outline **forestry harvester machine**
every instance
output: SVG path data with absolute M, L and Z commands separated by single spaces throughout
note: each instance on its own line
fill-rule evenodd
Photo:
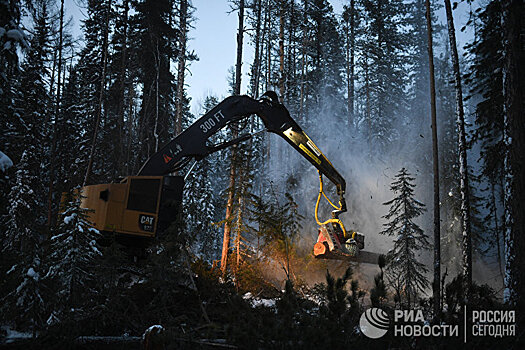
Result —
M 136 176 L 128 176 L 118 183 L 92 185 L 84 186 L 82 190 L 82 207 L 91 209 L 89 218 L 95 228 L 106 236 L 114 237 L 118 242 L 128 245 L 144 247 L 155 235 L 164 232 L 181 211 L 184 182 L 196 162 L 212 153 L 247 140 L 257 133 L 247 134 L 217 145 L 208 144 L 208 140 L 221 129 L 233 123 L 255 115 L 261 119 L 267 131 L 274 133 L 285 139 L 290 145 L 313 165 L 319 172 L 320 188 L 315 207 L 315 218 L 319 227 L 317 242 L 312 252 L 316 258 L 347 260 L 376 263 L 376 254 L 361 251 L 364 247 L 364 236 L 356 232 L 347 230 L 338 216 L 347 211 L 344 195 L 346 184 L 344 179 L 320 150 L 292 118 L 284 105 L 280 103 L 276 92 L 268 91 L 259 100 L 246 96 L 232 96 L 225 99 L 148 159 Z M 323 192 L 323 175 L 335 184 L 339 200 L 337 205 L 333 204 Z M 329 219 L 325 221 L 320 220 L 318 216 L 319 203 L 323 195 L 334 208 Z M 185 177 L 168 175 L 183 169 L 193 158 L 195 161 Z

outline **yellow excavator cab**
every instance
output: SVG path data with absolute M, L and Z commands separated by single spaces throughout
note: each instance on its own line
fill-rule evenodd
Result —
M 89 209 L 88 220 L 106 237 L 114 235 L 116 239 L 126 244 L 133 245 L 154 237 L 158 231 L 164 230 L 173 221 L 177 219 L 180 212 L 182 200 L 183 178 L 176 176 L 128 176 L 119 183 L 89 185 L 82 188 L 82 194 L 81 207 Z

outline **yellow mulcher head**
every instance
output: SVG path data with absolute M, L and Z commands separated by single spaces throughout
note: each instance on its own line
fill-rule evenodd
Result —
M 364 235 L 354 231 L 347 231 L 343 223 L 338 217 L 342 210 L 343 205 L 339 202 L 339 206 L 334 205 L 326 195 L 323 190 L 322 174 L 319 175 L 320 183 L 320 189 L 315 208 L 315 218 L 317 223 L 320 227 L 317 241 L 314 247 L 314 257 L 322 259 L 328 259 L 352 261 L 367 263 L 376 264 L 379 254 L 363 251 L 364 247 Z M 324 196 L 325 198 L 335 210 L 332 213 L 333 218 L 322 222 L 318 219 L 318 210 L 321 196 Z

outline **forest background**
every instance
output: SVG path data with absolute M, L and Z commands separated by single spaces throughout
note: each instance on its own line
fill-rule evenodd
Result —
M 328 320 L 327 333 L 353 328 L 363 307 L 371 303 L 388 307 L 423 308 L 432 320 L 457 311 L 451 306 L 476 300 L 483 304 L 513 303 L 522 287 L 519 233 L 524 212 L 519 210 L 520 148 L 523 137 L 518 116 L 521 112 L 519 79 L 523 46 L 511 45 L 524 26 L 517 18 L 524 4 L 497 0 L 454 3 L 460 57 L 454 61 L 455 38 L 444 14 L 447 1 L 351 0 L 333 4 L 326 0 L 238 0 L 227 3 L 237 28 L 213 39 L 218 42 L 236 40 L 226 56 L 219 47 L 211 56 L 194 49 L 200 23 L 196 17 L 204 3 L 185 0 L 89 0 L 73 4 L 52 0 L 2 2 L 0 36 L 2 47 L 0 144 L 3 158 L 0 180 L 2 322 L 10 329 L 32 332 L 32 336 L 139 333 L 153 323 L 167 324 L 180 341 L 186 323 L 193 329 L 216 322 L 222 326 L 205 331 L 243 346 L 252 341 L 239 321 L 223 316 L 224 303 L 234 303 L 236 311 L 263 297 L 277 313 L 300 317 L 302 326 Z M 197 163 L 186 184 L 182 214 L 177 228 L 157 237 L 145 261 L 134 262 L 129 252 L 116 245 L 101 247 L 74 195 L 69 200 L 67 210 L 59 216 L 60 197 L 84 184 L 107 183 L 136 172 L 151 155 L 229 94 L 246 94 L 256 98 L 273 89 L 298 122 L 348 181 L 346 225 L 366 235 L 366 250 L 387 255 L 380 264 L 355 266 L 312 259 L 311 249 L 318 235 L 312 212 L 319 186 L 316 171 L 275 135 L 258 134 L 251 141 L 217 153 Z M 250 118 L 216 134 L 214 144 L 263 128 L 260 120 Z M 259 339 L 302 342 L 291 319 L 279 318 L 297 333 L 275 335 L 279 327 L 274 325 Z M 397 213 L 391 205 L 396 199 L 422 204 L 412 212 Z M 211 85 L 196 91 L 200 83 L 190 75 L 204 65 Z M 396 231 L 395 218 L 408 219 L 416 232 Z M 435 109 L 439 149 L 433 148 L 431 117 Z M 217 66 L 222 57 L 232 57 L 227 72 Z M 442 247 L 432 259 L 433 231 Z M 256 319 L 272 318 L 271 311 L 257 309 Z M 474 292 L 472 299 L 460 298 L 462 287 Z M 412 261 L 405 270 L 396 268 L 395 261 Z M 411 249 L 404 254 L 395 246 L 399 241 Z M 341 338 L 344 344 L 356 340 L 349 334 Z M 431 44 L 426 14 L 430 13 Z M 441 216 L 436 228 L 436 207 Z M 436 257 L 441 265 L 436 276 Z M 463 97 L 457 90 L 461 79 Z M 464 108 L 464 121 L 457 117 Z

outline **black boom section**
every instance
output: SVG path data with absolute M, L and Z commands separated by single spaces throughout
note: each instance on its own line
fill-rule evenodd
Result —
M 248 115 L 256 113 L 260 107 L 260 102 L 245 96 L 232 96 L 227 98 L 199 119 L 187 129 L 177 136 L 160 150 L 149 158 L 140 170 L 138 176 L 155 175 L 164 175 L 177 170 L 186 159 L 202 159 L 214 150 L 212 147 L 208 147 L 206 143 L 209 138 L 229 123 L 242 118 Z
M 218 148 L 207 144 L 207 140 L 221 129 L 230 123 L 250 116 L 254 114 L 261 118 L 267 130 L 276 134 L 283 138 L 315 167 L 336 185 L 338 194 L 344 202 L 343 196 L 346 184 L 344 179 L 302 129 L 291 117 L 285 106 L 278 102 L 277 95 L 273 92 L 266 92 L 261 99 L 257 100 L 247 96 L 232 96 L 227 98 L 207 113 L 151 157 L 143 166 L 139 172 L 138 176 L 155 175 L 165 175 L 179 169 L 192 158 L 199 160 L 222 147 Z

